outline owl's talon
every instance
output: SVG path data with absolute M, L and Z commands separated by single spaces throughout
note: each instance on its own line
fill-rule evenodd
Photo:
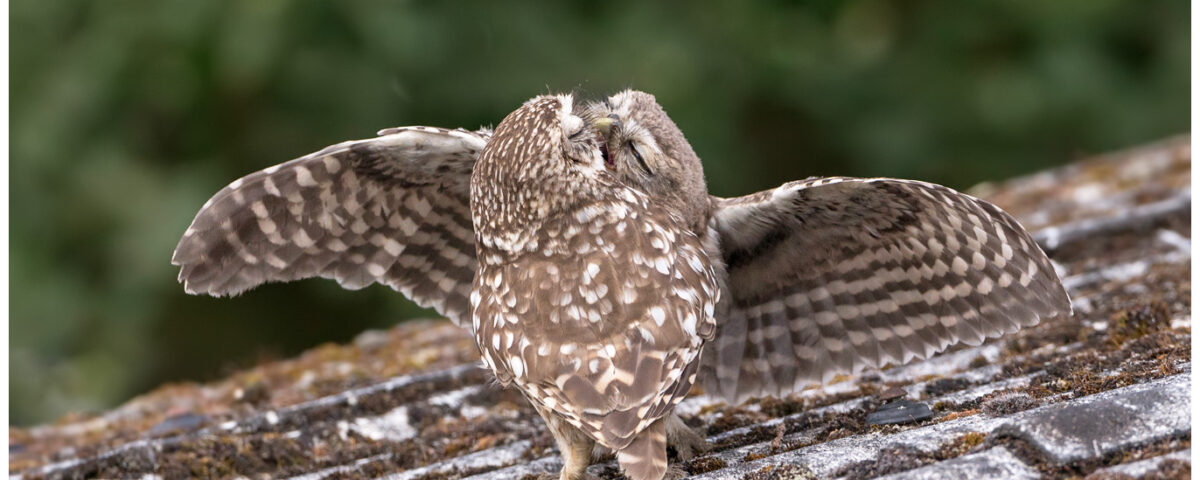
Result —
M 687 477 L 688 473 L 684 470 L 677 464 L 671 464 L 668 468 L 662 480 L 679 480 Z
M 687 461 L 709 450 L 709 446 L 705 438 L 683 422 L 681 418 L 672 413 L 667 421 L 666 428 L 667 444 L 674 449 L 679 461 Z

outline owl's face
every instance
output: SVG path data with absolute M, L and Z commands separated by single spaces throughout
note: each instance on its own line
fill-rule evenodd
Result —
M 701 163 L 679 129 L 657 102 L 654 96 L 640 91 L 626 90 L 601 101 L 590 104 L 583 114 L 584 118 L 603 135 L 604 166 L 625 184 L 640 189 L 652 197 L 669 203 L 673 210 L 680 213 L 694 229 L 706 223 L 710 202 L 705 183 Z

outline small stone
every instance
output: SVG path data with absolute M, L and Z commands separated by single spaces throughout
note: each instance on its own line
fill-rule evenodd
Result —
M 262 381 L 258 381 L 234 391 L 234 399 L 239 402 L 243 402 L 253 405 L 264 405 L 270 398 L 271 394 L 269 386 Z
M 903 389 L 899 387 L 892 387 L 883 391 L 876 395 L 878 399 L 885 402 L 900 398 L 906 396 L 907 392 Z
M 904 399 L 900 399 L 880 406 L 877 410 L 867 416 L 867 424 L 872 425 L 888 425 L 914 423 L 932 418 L 933 413 L 927 404 Z
M 147 436 L 155 437 L 185 433 L 191 432 L 199 429 L 208 424 L 210 419 L 205 415 L 189 412 L 168 417 L 154 426 L 147 432 Z
M 354 345 L 360 349 L 366 351 L 372 351 L 377 350 L 385 346 L 389 343 L 390 339 L 388 331 L 384 330 L 367 330 L 358 335 L 353 341 Z

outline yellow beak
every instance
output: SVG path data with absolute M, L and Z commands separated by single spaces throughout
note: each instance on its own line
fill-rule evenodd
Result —
M 609 136 L 614 126 L 619 127 L 621 123 L 618 116 L 616 114 L 612 114 L 598 119 L 593 122 L 594 126 L 604 135 Z

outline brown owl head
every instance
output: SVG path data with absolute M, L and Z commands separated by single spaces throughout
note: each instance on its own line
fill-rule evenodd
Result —
M 605 168 L 599 135 L 594 127 L 573 112 L 573 98 L 569 95 L 548 95 L 535 97 L 510 114 L 498 125 L 491 139 L 483 150 L 472 174 L 471 187 L 472 212 L 477 222 L 477 236 L 488 246 L 490 237 L 521 235 L 537 228 L 538 223 L 549 216 L 591 203 L 605 194 L 615 182 Z
M 711 206 L 701 162 L 680 130 L 652 95 L 641 91 L 625 90 L 602 101 L 589 104 L 583 116 L 604 135 L 606 167 L 625 184 L 643 190 L 653 198 L 663 200 L 671 210 L 680 213 L 694 232 L 706 224 Z

